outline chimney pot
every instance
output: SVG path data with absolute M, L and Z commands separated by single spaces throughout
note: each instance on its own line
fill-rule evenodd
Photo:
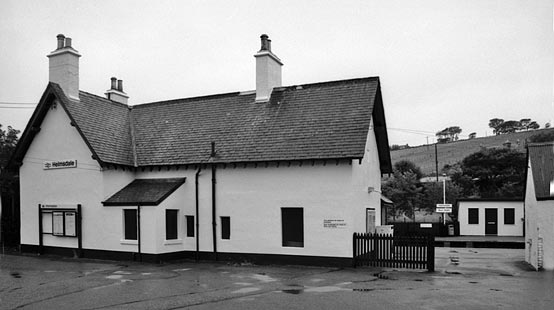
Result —
M 121 80 L 117 80 L 117 90 L 121 92 L 123 92 L 123 81 Z
M 270 44 L 267 42 L 271 40 L 268 40 L 268 36 L 267 34 L 263 34 L 259 37 L 261 38 L 261 49 L 259 50 L 263 51 L 266 50 L 270 51 Z
M 72 41 L 72 39 L 67 37 L 66 39 L 65 37 L 65 47 L 71 47 Z
M 64 47 L 64 43 L 65 37 L 63 34 L 58 34 L 57 37 L 57 49 L 60 49 Z
M 116 88 L 117 78 L 115 77 L 111 77 L 111 89 L 118 89 Z

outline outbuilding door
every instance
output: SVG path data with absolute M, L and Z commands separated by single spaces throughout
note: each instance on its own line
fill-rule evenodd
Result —
M 498 233 L 498 215 L 497 213 L 498 209 L 494 208 L 486 208 L 485 211 L 485 234 L 488 235 L 497 235 Z
M 376 227 L 375 223 L 376 217 L 376 213 L 374 208 L 367 208 L 366 211 L 366 232 L 369 233 L 375 233 L 375 227 Z

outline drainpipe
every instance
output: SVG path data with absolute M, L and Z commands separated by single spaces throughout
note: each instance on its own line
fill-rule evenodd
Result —
M 213 247 L 214 257 L 216 261 L 218 260 L 217 249 L 216 225 L 216 165 L 212 162 L 211 168 L 212 172 L 212 225 L 213 243 Z M 215 142 L 211 141 L 211 155 L 212 161 L 214 158 L 216 153 L 215 152 Z
M 199 165 L 195 175 L 195 213 L 196 221 L 195 225 L 196 229 L 196 260 L 198 263 L 199 259 L 199 192 L 198 188 L 199 182 L 199 175 L 201 171 L 201 165 Z
M 139 261 L 142 262 L 141 242 L 141 214 L 140 216 L 141 207 L 139 204 L 137 207 L 137 235 L 138 249 Z

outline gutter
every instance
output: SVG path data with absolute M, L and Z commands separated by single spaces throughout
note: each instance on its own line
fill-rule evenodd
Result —
M 197 263 L 199 260 L 199 191 L 198 187 L 199 183 L 199 175 L 201 171 L 201 165 L 199 165 L 197 170 L 195 174 L 195 213 L 196 221 L 195 225 L 196 229 L 196 256 L 195 258 Z
M 216 218 L 216 164 L 212 163 L 211 167 L 212 175 L 212 224 L 213 246 L 213 250 L 215 261 L 219 260 L 218 259 L 217 249 Z M 211 141 L 211 159 L 215 158 L 215 142 Z

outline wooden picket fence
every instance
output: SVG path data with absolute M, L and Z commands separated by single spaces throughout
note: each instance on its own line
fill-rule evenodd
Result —
M 434 260 L 435 256 L 434 239 L 434 235 L 419 235 L 397 236 L 385 234 L 357 233 L 353 233 L 353 267 L 363 266 L 401 268 L 418 269 L 426 269 L 429 271 L 434 271 Z

